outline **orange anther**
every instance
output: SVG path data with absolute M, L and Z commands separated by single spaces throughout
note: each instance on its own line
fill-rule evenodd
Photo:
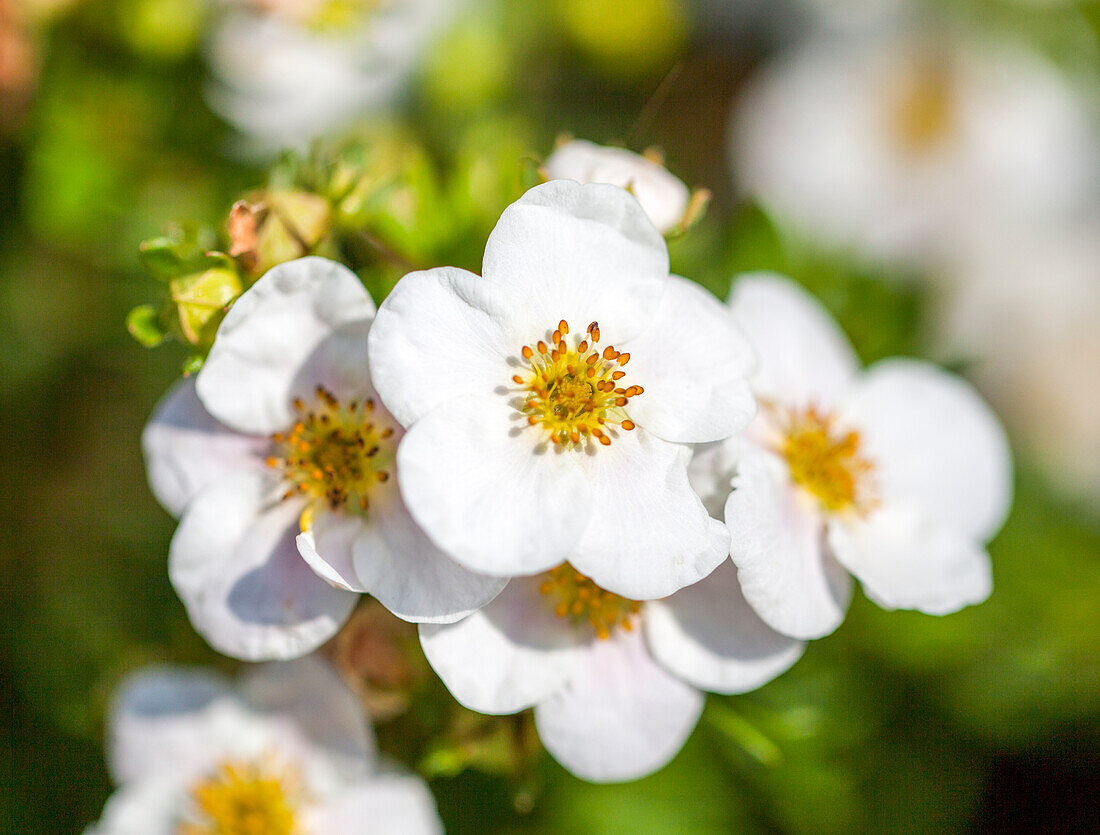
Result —
M 512 379 L 516 383 L 522 385 L 524 381 L 523 380 L 519 375 L 513 375 Z
M 618 370 L 613 372 L 611 376 L 613 380 L 619 380 L 625 377 L 625 372 L 621 371 L 622 370 Z
M 537 345 L 538 352 L 543 354 L 547 353 L 548 348 L 545 342 L 539 341 Z
M 533 356 L 533 351 L 530 346 L 524 345 L 521 352 L 524 358 L 530 360 Z
M 623 430 L 630 431 L 635 428 L 635 424 L 630 420 L 623 420 L 620 425 Z
M 620 366 L 625 366 L 630 359 L 630 355 L 627 351 L 626 353 L 622 353 L 618 356 L 617 361 Z
M 563 335 L 567 335 L 569 332 L 569 327 L 567 321 L 563 319 L 558 323 L 558 329 Z
M 611 346 L 607 346 L 604 350 L 602 355 L 604 359 L 611 360 L 609 359 L 614 359 L 618 356 L 618 352 Z

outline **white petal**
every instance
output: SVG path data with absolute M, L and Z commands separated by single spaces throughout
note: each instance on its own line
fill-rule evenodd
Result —
M 724 441 L 695 445 L 688 467 L 689 482 L 713 518 L 723 519 L 725 504 L 732 490 L 732 483 L 742 452 L 750 443 L 742 436 L 735 436 Z
M 873 463 L 875 482 L 882 504 L 911 503 L 931 511 L 937 520 L 974 539 L 985 541 L 1000 529 L 1012 502 L 1012 465 L 1010 449 L 1002 426 L 988 406 L 965 381 L 930 364 L 913 360 L 893 359 L 875 364 L 861 379 L 844 407 L 845 418 L 862 431 L 865 454 Z
M 381 305 L 369 336 L 371 374 L 382 401 L 401 424 L 407 427 L 439 405 L 456 396 L 475 393 L 489 395 L 510 383 L 515 370 L 508 364 L 528 340 L 542 338 L 543 324 L 538 335 L 525 336 L 518 343 L 505 337 L 503 329 L 513 307 L 510 292 L 471 273 L 452 267 L 406 274 Z
M 589 489 L 574 455 L 536 440 L 537 427 L 529 427 L 521 414 L 499 400 L 482 397 L 463 397 L 448 402 L 414 424 L 398 448 L 397 461 L 401 491 L 410 513 L 438 546 L 471 570 L 501 576 L 533 573 L 554 567 L 568 557 L 588 518 Z
M 829 526 L 829 543 L 838 560 L 860 580 L 868 597 L 884 608 L 916 609 L 928 614 L 943 615 L 985 600 L 992 591 L 991 561 L 981 546 L 913 507 L 895 505 L 875 511 L 866 519 L 848 523 L 834 522 Z
M 186 787 L 171 774 L 162 774 L 152 778 L 136 781 L 117 790 L 108 799 L 99 821 L 86 829 L 84 835 L 174 835 L 178 833 L 179 819 L 188 801 Z
M 742 457 L 725 510 L 726 523 L 732 536 L 731 552 L 745 598 L 765 622 L 778 631 L 796 638 L 809 639 L 823 636 L 833 631 L 843 619 L 851 594 L 850 578 L 823 549 L 824 528 L 822 519 L 808 499 L 793 488 L 785 463 L 771 453 L 750 449 Z
M 178 517 L 194 497 L 204 488 L 238 472 L 263 468 L 263 456 L 270 443 L 267 438 L 241 434 L 221 424 L 203 407 L 195 392 L 194 377 L 179 380 L 159 402 L 142 435 L 142 444 L 149 483 L 154 496 L 169 513 Z
M 652 222 L 663 235 L 683 221 L 691 194 L 685 185 L 662 166 L 640 155 L 622 148 L 600 146 L 584 140 L 573 140 L 558 147 L 544 162 L 543 169 L 549 178 L 574 180 L 581 183 L 606 183 L 628 189 L 638 200 Z
M 830 407 L 844 394 L 859 366 L 859 361 L 846 337 L 828 311 L 809 293 L 791 280 L 772 274 L 750 274 L 739 277 L 733 287 L 729 303 L 735 319 L 757 351 L 760 365 L 752 383 L 758 398 L 773 400 L 782 406 L 801 407 L 815 404 L 821 407 Z
M 666 442 L 649 434 L 639 427 L 631 432 L 620 432 L 610 446 L 595 448 L 581 458 L 591 484 L 590 515 L 587 527 L 569 557 L 569 562 L 605 589 L 632 599 L 646 600 L 665 596 L 706 576 L 727 557 L 729 537 L 722 524 L 711 518 L 688 482 L 686 468 L 692 452 L 689 446 Z
M 341 264 L 321 258 L 308 257 L 274 267 L 236 300 L 220 326 L 212 349 L 197 379 L 198 395 L 208 410 L 223 422 L 246 433 L 267 434 L 287 427 L 293 420 L 292 402 L 299 373 L 321 341 L 345 323 L 372 318 L 375 306 L 358 278 Z
M 339 757 L 346 766 L 353 764 L 365 771 L 376 762 L 376 751 L 373 733 L 364 716 L 361 703 L 330 663 L 319 655 L 310 655 L 290 661 L 264 664 L 247 671 L 240 687 L 242 696 L 249 707 L 264 714 L 288 718 L 301 733 L 327 756 Z
M 706 578 L 664 600 L 648 602 L 644 609 L 645 635 L 654 657 L 671 673 L 701 689 L 727 694 L 748 692 L 761 686 L 785 671 L 801 657 L 805 647 L 804 643 L 774 631 L 764 623 L 744 599 L 737 577 L 737 568 L 727 561 Z
M 302 504 L 291 501 L 270 504 L 271 482 L 260 476 L 240 476 L 205 491 L 189 506 L 171 543 L 169 577 L 184 603 L 195 628 L 219 651 L 244 660 L 285 659 L 305 654 L 333 636 L 356 603 L 356 595 L 330 586 L 314 573 L 294 545 Z
M 353 784 L 344 793 L 322 805 L 309 809 L 305 815 L 305 831 L 333 835 L 351 835 L 362 832 L 399 833 L 403 835 L 442 835 L 443 828 L 437 812 L 434 799 L 423 780 L 412 775 L 383 774 Z
M 419 627 L 421 643 L 428 661 L 458 701 L 470 709 L 489 714 L 509 714 L 535 705 L 561 689 L 577 662 L 579 636 L 566 621 L 553 613 L 553 602 L 539 592 L 537 578 L 516 578 L 488 605 L 461 621 L 450 624 L 424 624 Z
M 595 782 L 615 782 L 637 779 L 658 770 L 676 755 L 695 727 L 705 702 L 701 692 L 670 675 L 652 659 L 640 634 L 617 631 L 610 639 L 593 641 L 582 655 L 565 688 L 535 708 L 535 721 L 542 742 L 555 759 L 578 777 Z
M 311 528 L 298 534 L 296 538 L 296 545 L 301 556 L 315 573 L 335 588 L 358 593 L 366 593 L 366 589 L 356 573 L 353 558 L 353 547 L 364 523 L 360 517 L 322 509 L 315 513 Z
M 397 616 L 412 622 L 449 623 L 465 617 L 491 601 L 507 584 L 507 579 L 478 574 L 464 568 L 436 547 L 411 517 L 395 485 L 388 485 L 386 493 L 372 498 L 371 508 L 353 544 L 353 558 L 356 575 L 366 590 Z
M 631 400 L 628 411 L 632 420 L 654 434 L 669 441 L 694 443 L 722 440 L 746 428 L 755 414 L 755 403 L 747 380 L 755 365 L 755 353 L 730 316 L 727 309 L 704 288 L 678 276 L 671 277 L 652 325 L 638 337 L 616 348 L 631 353 L 624 384 L 639 384 L 645 392 Z
M 150 668 L 132 676 L 121 685 L 113 701 L 108 728 L 108 763 L 112 778 L 117 785 L 159 774 L 171 774 L 189 770 L 183 766 L 202 762 L 207 755 L 202 741 L 195 738 L 196 717 L 217 700 L 231 697 L 231 691 L 226 681 L 210 670 L 179 667 Z
M 524 301 L 524 305 L 513 311 L 510 332 L 521 336 L 522 344 L 544 338 L 564 318 L 574 330 L 582 330 L 596 320 L 609 341 L 623 341 L 640 333 L 654 317 L 668 277 L 668 252 L 664 241 L 635 198 L 619 187 L 601 184 L 582 185 L 568 180 L 554 180 L 534 188 L 505 210 L 488 240 L 482 265 L 485 280 L 505 286 Z

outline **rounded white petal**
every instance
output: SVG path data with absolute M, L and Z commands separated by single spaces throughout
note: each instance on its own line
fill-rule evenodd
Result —
M 811 294 L 789 279 L 778 275 L 761 273 L 744 275 L 736 279 L 729 302 L 735 321 L 740 325 L 758 354 L 759 367 L 752 381 L 758 399 L 775 401 L 779 406 L 802 407 L 810 405 L 829 408 L 846 392 L 859 368 L 859 361 L 847 338 L 830 314 Z
M 768 625 L 783 634 L 802 639 L 818 638 L 833 632 L 843 619 L 851 594 L 851 579 L 824 550 L 824 521 L 807 498 L 791 484 L 786 464 L 776 456 L 760 450 L 747 449 L 740 460 L 733 490 L 726 503 L 725 518 L 732 538 L 731 553 L 745 599 Z
M 142 435 L 142 445 L 150 488 L 161 505 L 175 517 L 181 515 L 188 503 L 204 488 L 238 472 L 261 469 L 263 465 L 263 455 L 270 443 L 267 438 L 241 434 L 230 429 L 219 422 L 203 407 L 195 392 L 195 381 L 193 377 L 178 380 L 159 402 Z
M 611 445 L 598 447 L 581 458 L 591 486 L 589 523 L 567 559 L 580 571 L 605 589 L 632 599 L 647 600 L 665 596 L 706 576 L 728 556 L 729 536 L 721 523 L 711 518 L 687 480 L 687 464 L 691 455 L 691 447 L 666 442 L 649 434 L 639 427 L 631 432 L 620 432 Z
M 724 441 L 694 445 L 693 454 L 688 466 L 688 477 L 692 488 L 701 499 L 709 514 L 715 519 L 723 519 L 725 504 L 732 490 L 732 483 L 742 451 L 747 447 L 749 442 L 742 436 L 735 436 Z
M 991 561 L 981 546 L 914 507 L 893 505 L 874 512 L 867 519 L 847 523 L 833 522 L 829 527 L 829 543 L 837 559 L 860 580 L 868 597 L 884 608 L 916 609 L 928 614 L 941 615 L 984 601 L 992 591 Z
M 640 155 L 622 148 L 600 146 L 584 140 L 572 140 L 561 145 L 544 161 L 543 170 L 549 178 L 574 180 L 580 183 L 605 183 L 628 189 L 637 199 L 655 227 L 663 234 L 680 224 L 686 213 L 690 199 L 690 192 L 686 185 L 660 165 Z
M 179 818 L 188 801 L 186 787 L 171 774 L 160 774 L 154 777 L 136 781 L 120 788 L 109 797 L 98 822 L 86 829 L 84 835 L 174 835 L 178 833 Z
M 296 545 L 301 556 L 315 573 L 335 588 L 363 594 L 367 591 L 356 574 L 353 558 L 353 545 L 363 526 L 362 517 L 322 509 L 314 514 L 310 530 L 300 532 L 296 538 Z
M 424 781 L 417 776 L 386 773 L 355 783 L 339 796 L 320 806 L 309 809 L 305 815 L 305 831 L 333 835 L 351 835 L 362 832 L 399 833 L 403 835 L 442 835 L 443 828 L 437 812 L 434 799 Z
M 1012 456 L 1003 427 L 989 407 L 965 381 L 926 362 L 893 358 L 876 364 L 861 378 L 844 407 L 845 418 L 861 430 L 862 452 L 872 462 L 874 482 L 881 504 L 910 503 L 930 511 L 939 522 L 976 540 L 986 541 L 1000 529 L 1012 503 Z
M 621 188 L 603 184 L 582 185 L 568 180 L 554 180 L 533 188 L 505 210 L 488 240 L 482 262 L 485 280 L 507 287 L 525 302 L 514 310 L 507 331 L 520 341 L 516 348 L 543 338 L 564 318 L 576 332 L 597 320 L 607 342 L 625 341 L 640 333 L 653 319 L 668 277 L 668 252 L 664 241 L 635 198 Z
M 292 399 L 297 393 L 310 393 L 319 380 L 302 381 L 298 374 L 321 342 L 344 324 L 373 317 L 375 305 L 357 277 L 344 266 L 322 258 L 308 257 L 275 266 L 236 300 L 220 326 L 213 347 L 197 378 L 198 396 L 209 411 L 221 421 L 243 432 L 265 434 L 280 430 L 293 423 Z
M 389 489 L 382 495 L 373 497 L 370 510 L 353 543 L 353 558 L 355 573 L 363 587 L 395 615 L 407 621 L 429 623 L 449 623 L 465 617 L 483 606 L 499 594 L 508 582 L 506 578 L 482 575 L 464 568 L 436 547 L 410 515 L 395 485 L 385 485 Z
M 514 713 L 541 702 L 562 688 L 578 660 L 579 637 L 566 621 L 553 612 L 553 602 L 539 592 L 537 578 L 515 578 L 491 603 L 458 623 L 421 625 L 419 630 L 421 643 L 428 661 L 457 700 L 470 709 L 489 714 Z
M 407 426 L 448 400 L 464 394 L 491 395 L 503 386 L 510 386 L 514 371 L 508 359 L 517 356 L 525 341 L 511 344 L 502 331 L 513 307 L 510 292 L 475 275 L 452 267 L 411 273 L 402 278 L 381 305 L 370 332 L 369 348 L 372 379 L 384 404 L 403 426 Z M 542 337 L 543 325 L 538 336 L 524 336 L 524 340 Z
M 756 363 L 754 351 L 730 317 L 726 308 L 704 288 L 678 276 L 671 276 L 654 321 L 640 336 L 616 348 L 631 353 L 625 383 L 642 385 L 644 393 L 632 399 L 627 411 L 635 422 L 657 436 L 673 442 L 695 443 L 722 440 L 746 428 L 755 414 L 755 403 L 747 380 Z
M 356 603 L 356 595 L 330 586 L 313 572 L 295 547 L 301 504 L 290 500 L 271 504 L 272 483 L 262 476 L 239 476 L 208 489 L 190 504 L 170 545 L 169 577 L 184 603 L 195 628 L 216 650 L 244 660 L 285 659 L 305 654 L 333 636 Z
M 726 562 L 705 579 L 663 600 L 647 602 L 644 611 L 645 633 L 652 654 L 665 669 L 687 682 L 701 689 L 725 694 L 744 693 L 762 686 L 790 668 L 802 655 L 806 644 L 775 631 L 765 624 L 745 600 L 732 562 Z
M 671 675 L 653 660 L 640 633 L 617 631 L 610 639 L 593 641 L 579 659 L 565 688 L 535 708 L 535 721 L 542 743 L 557 761 L 577 776 L 593 782 L 616 782 L 637 779 L 660 769 L 676 755 L 694 729 L 703 708 L 704 696 L 697 690 Z
M 264 664 L 246 671 L 240 686 L 241 695 L 248 707 L 265 715 L 290 719 L 307 741 L 319 749 L 319 756 L 339 759 L 345 773 L 364 771 L 375 764 L 377 758 L 373 732 L 365 719 L 361 703 L 330 663 L 319 655 L 310 655 L 290 661 Z
M 149 668 L 128 678 L 120 687 L 113 701 L 108 724 L 107 759 L 112 778 L 117 785 L 161 774 L 170 775 L 188 771 L 204 762 L 208 758 L 205 742 L 194 734 L 197 719 L 213 702 L 232 696 L 226 681 L 211 670 L 179 667 Z
M 504 576 L 533 573 L 554 567 L 568 556 L 587 522 L 590 490 L 575 456 L 535 437 L 538 428 L 529 426 L 520 414 L 498 398 L 462 397 L 450 401 L 414 423 L 399 446 L 396 457 L 401 491 L 410 513 L 437 546 L 473 571 Z

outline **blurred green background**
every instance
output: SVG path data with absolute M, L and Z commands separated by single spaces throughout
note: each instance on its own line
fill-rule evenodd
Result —
M 125 330 L 127 312 L 153 295 L 153 283 L 138 265 L 137 244 L 182 219 L 220 228 L 231 202 L 266 180 L 264 165 L 234 156 L 231 131 L 204 106 L 201 40 L 210 9 L 189 0 L 64 0 L 20 6 L 0 0 L 0 83 L 0 483 L 3 487 L 0 563 L 0 832 L 75 833 L 96 818 L 110 789 L 101 751 L 105 703 L 124 672 L 154 661 L 209 663 L 232 669 L 195 635 L 166 577 L 165 558 L 173 524 L 146 489 L 138 439 L 143 423 L 188 356 L 178 344 L 146 351 Z M 520 808 L 503 780 L 472 770 L 431 783 L 449 832 L 754 832 L 1087 831 L 1097 827 L 1100 597 L 1100 500 L 1067 499 L 1031 450 L 1017 442 L 1017 495 L 1012 518 L 992 545 L 996 591 L 985 604 L 944 618 L 880 610 L 858 595 L 838 632 L 813 644 L 793 670 L 754 694 L 710 699 L 704 720 L 674 764 L 653 777 L 622 787 L 587 786 L 547 763 L 533 809 Z M 688 3 L 684 0 L 538 0 L 485 4 L 460 21 L 426 57 L 396 118 L 422 142 L 436 198 L 472 227 L 439 234 L 420 256 L 477 268 L 485 233 L 530 159 L 548 154 L 558 133 L 664 149 L 671 171 L 715 193 L 705 220 L 672 246 L 674 267 L 724 296 L 736 270 L 775 267 L 807 283 L 840 318 L 866 361 L 894 354 L 922 354 L 929 307 L 922 284 L 883 275 L 783 234 L 759 208 L 735 202 L 724 142 L 730 103 L 739 87 L 787 38 L 781 22 L 799 15 L 795 4 Z M 1011 27 L 1055 55 L 1085 41 L 1096 47 L 1100 18 L 1096 4 L 971 3 L 982 25 Z

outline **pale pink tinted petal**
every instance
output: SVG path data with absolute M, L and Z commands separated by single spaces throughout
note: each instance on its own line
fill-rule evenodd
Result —
M 645 392 L 631 399 L 628 409 L 631 419 L 650 432 L 669 441 L 693 443 L 721 440 L 746 428 L 755 413 L 755 404 L 747 379 L 756 362 L 753 350 L 730 316 L 727 309 L 705 289 L 687 279 L 671 276 L 652 325 L 639 336 L 616 348 L 631 354 L 624 383 L 641 385 Z
M 191 503 L 180 523 L 170 548 L 169 575 L 196 629 L 220 652 L 247 660 L 284 659 L 306 654 L 333 635 L 353 608 L 357 595 L 330 586 L 313 572 L 295 546 L 302 504 L 291 501 L 271 503 L 272 483 L 262 476 L 241 476 L 208 489 Z
M 268 438 L 242 434 L 222 425 L 202 406 L 195 391 L 195 381 L 193 377 L 177 381 L 159 403 L 142 434 L 142 444 L 149 483 L 154 496 L 169 513 L 178 517 L 194 497 L 204 488 L 236 473 L 262 469 L 264 455 L 270 444 Z
M 581 656 L 565 688 L 535 708 L 535 721 L 541 740 L 557 761 L 580 778 L 596 782 L 617 782 L 637 779 L 660 769 L 677 754 L 693 730 L 703 709 L 704 697 L 699 691 L 671 675 L 653 660 L 640 633 L 617 631 L 610 639 L 593 641 Z
M 824 550 L 824 523 L 809 498 L 803 495 L 791 484 L 786 464 L 776 456 L 760 450 L 749 450 L 742 456 L 725 511 L 726 522 L 732 538 L 731 551 L 745 598 L 766 623 L 783 634 L 802 639 L 816 638 L 831 633 L 843 620 L 851 594 L 851 579 Z
M 980 545 L 916 508 L 892 506 L 876 511 L 864 520 L 832 523 L 829 528 L 829 543 L 838 560 L 860 580 L 867 596 L 884 608 L 916 609 L 928 614 L 941 615 L 984 601 L 992 591 L 990 558 Z
M 653 655 L 668 671 L 699 688 L 720 693 L 742 693 L 758 688 L 785 671 L 800 658 L 805 646 L 802 642 L 774 631 L 761 620 L 742 595 L 735 565 L 727 561 L 706 578 L 664 600 L 647 602 L 644 612 L 646 638 Z
M 582 639 L 567 622 L 554 614 L 553 602 L 539 593 L 539 578 L 516 578 L 488 606 L 454 624 L 420 625 L 420 639 L 428 660 L 458 701 L 471 709 L 490 714 L 513 713 L 541 702 L 562 688 L 577 662 L 577 646 Z

